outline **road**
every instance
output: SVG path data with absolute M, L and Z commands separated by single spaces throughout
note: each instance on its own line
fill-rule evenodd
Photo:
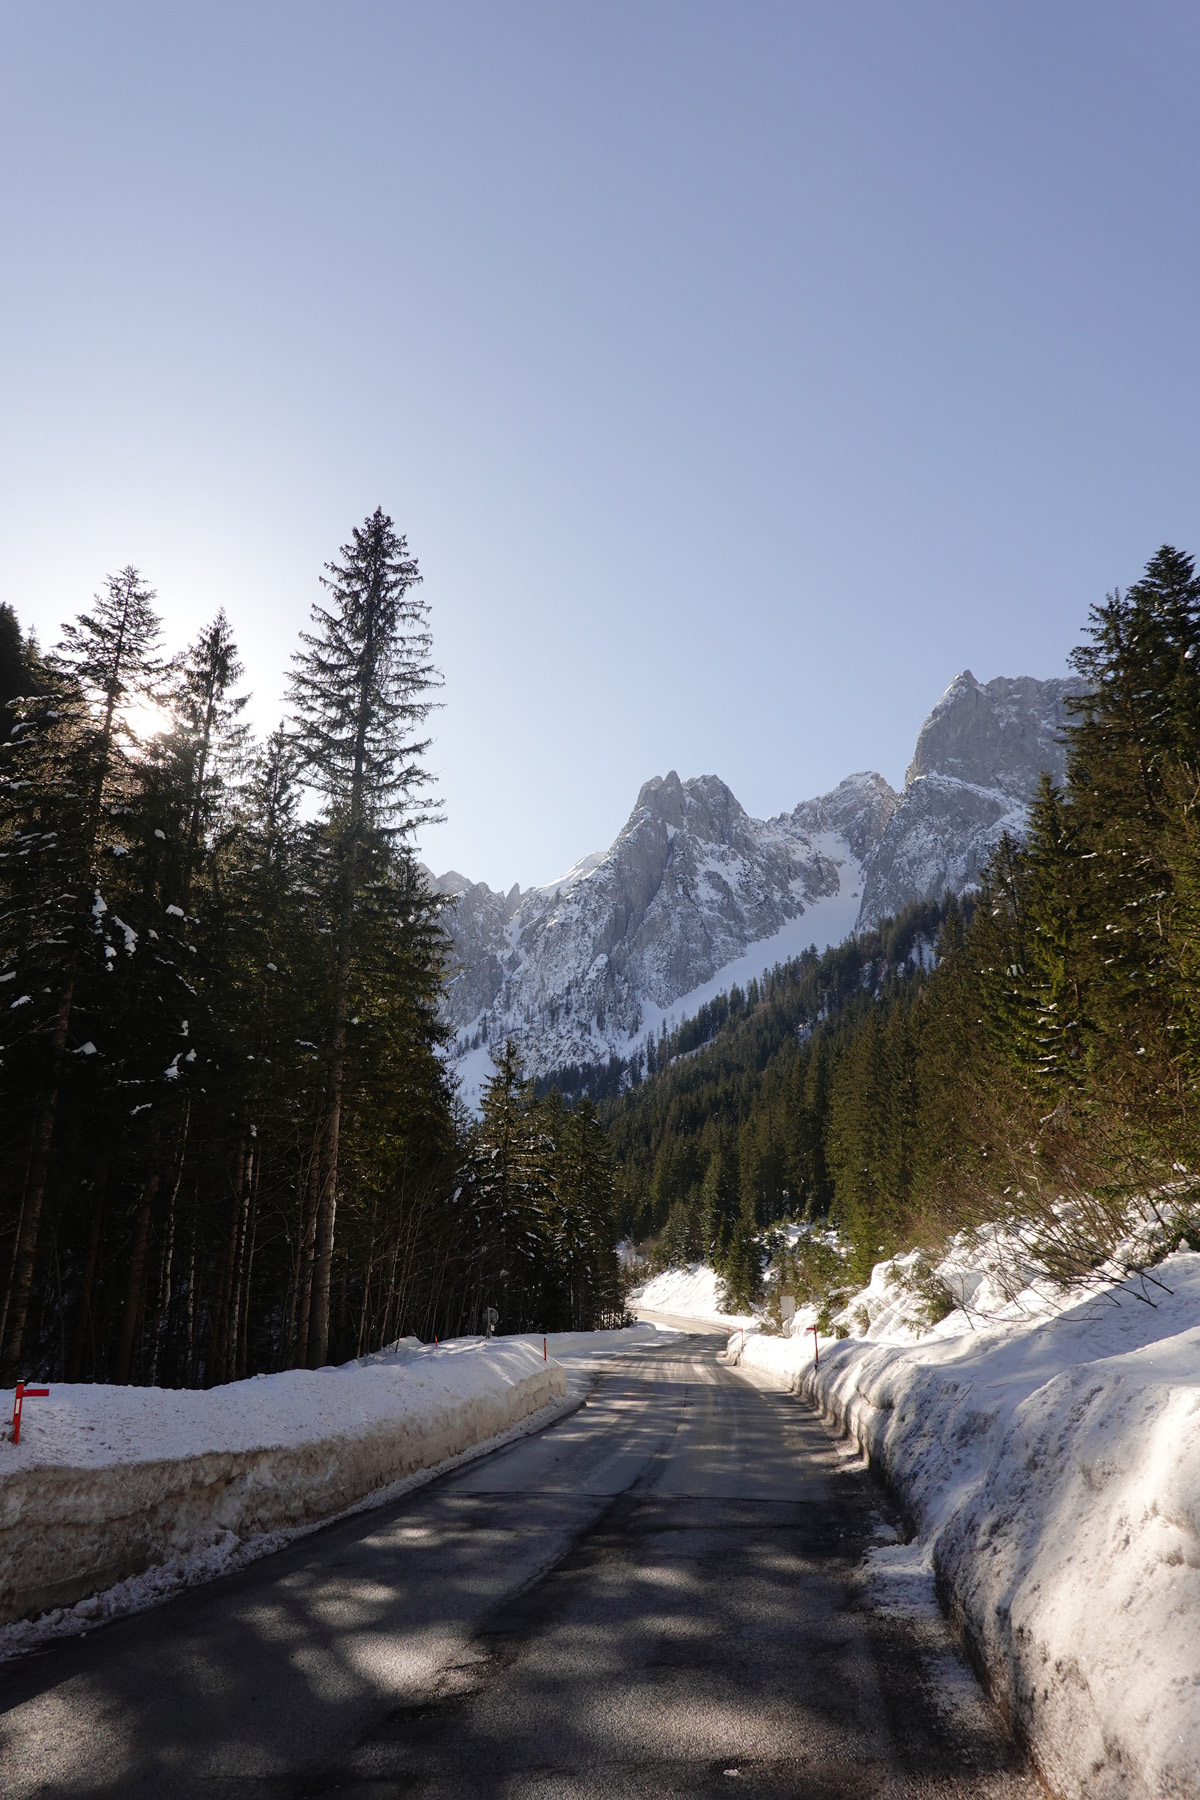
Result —
M 92 1795 L 198 1800 L 468 1800 L 589 1800 L 679 1796 L 1032 1800 L 1038 1791 L 938 1622 L 869 1608 L 856 1570 L 887 1509 L 879 1488 L 799 1400 L 757 1387 L 716 1360 L 725 1337 L 694 1330 L 606 1365 L 581 1408 L 550 1429 L 489 1455 L 385 1508 L 342 1520 L 235 1574 L 0 1670 L 0 1788 L 7 1800 Z

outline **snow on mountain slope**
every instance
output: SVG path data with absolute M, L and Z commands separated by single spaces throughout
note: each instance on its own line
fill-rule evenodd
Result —
M 859 926 L 868 927 L 914 900 L 939 897 L 948 891 L 961 894 L 977 884 L 980 873 L 1004 833 L 1019 837 L 1044 769 L 1060 784 L 1065 775 L 1065 699 L 1082 688 L 1073 680 L 997 679 L 982 685 L 966 670 L 953 681 L 923 725 L 900 799 L 866 870 Z
M 589 854 L 547 886 L 502 895 L 451 870 L 431 883 L 455 902 L 445 919 L 454 944 L 444 1010 L 456 1034 L 451 1054 L 468 1105 L 492 1071 L 491 1050 L 511 1036 L 519 1042 L 531 1074 L 631 1056 L 647 1037 L 686 1018 L 707 1000 L 814 945 L 821 950 L 915 901 L 973 887 L 1003 831 L 1020 835 L 1043 768 L 1063 779 L 1065 698 L 1079 687 L 1074 681 L 999 678 L 981 685 L 968 670 L 955 679 L 925 722 L 900 797 L 878 773 L 854 774 L 830 792 L 767 821 L 752 820 L 715 775 L 682 782 L 674 772 L 646 783 L 624 828 L 608 851 Z
M 491 1069 L 489 1050 L 511 1036 L 519 1040 L 532 1073 L 629 1054 L 650 1034 L 738 981 L 743 982 L 810 945 L 841 941 L 853 927 L 862 891 L 862 860 L 877 843 L 896 800 L 891 787 L 878 774 L 855 774 L 830 793 L 767 822 L 750 819 L 723 782 L 709 775 L 684 782 L 673 772 L 645 783 L 629 820 L 608 852 L 585 857 L 554 884 L 504 896 L 450 874 L 434 884 L 457 900 L 446 921 L 455 946 L 445 1010 L 456 1031 L 454 1058 L 468 1104 Z

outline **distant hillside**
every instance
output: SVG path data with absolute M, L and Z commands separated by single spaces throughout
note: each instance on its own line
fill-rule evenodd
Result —
M 708 1198 L 729 1224 L 747 1194 L 760 1224 L 805 1211 L 823 1215 L 833 1197 L 826 1154 L 828 1096 L 832 1073 L 842 1046 L 865 1016 L 911 998 L 934 967 L 938 937 L 955 902 L 916 902 L 900 915 L 819 954 L 809 952 L 788 961 L 748 986 L 719 997 L 652 1047 L 642 1084 L 604 1099 L 600 1109 L 619 1168 L 622 1232 L 639 1240 L 662 1229 L 675 1202 L 688 1202 L 698 1219 L 706 1177 L 717 1191 Z

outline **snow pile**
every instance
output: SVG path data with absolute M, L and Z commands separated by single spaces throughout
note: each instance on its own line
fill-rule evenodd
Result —
M 649 1323 L 638 1323 L 621 1329 L 609 1330 L 564 1332 L 508 1338 L 503 1341 L 528 1344 L 541 1354 L 544 1346 L 550 1358 L 570 1365 L 576 1363 L 586 1366 L 597 1360 L 647 1347 L 665 1335 L 674 1335 L 670 1328 Z
M 63 1384 L 25 1405 L 20 1443 L 0 1442 L 0 1623 L 63 1607 L 158 1565 L 212 1553 L 227 1560 L 230 1543 L 319 1522 L 377 1491 L 496 1437 L 566 1393 L 565 1371 L 530 1342 L 463 1340 L 435 1349 L 412 1340 L 355 1363 L 314 1371 L 295 1370 L 201 1391 Z
M 630 1303 L 639 1310 L 723 1325 L 729 1328 L 740 1326 L 754 1330 L 761 1322 L 749 1314 L 728 1314 L 721 1310 L 719 1298 L 721 1279 L 711 1267 L 700 1262 L 685 1269 L 671 1268 L 656 1276 L 630 1295 Z
M 730 1358 L 801 1391 L 842 1424 L 889 1479 L 916 1525 L 920 1541 L 908 1554 L 930 1564 L 999 1700 L 1022 1730 L 1052 1790 L 1081 1798 L 1200 1793 L 1200 1327 L 1200 1256 L 1181 1248 L 1146 1274 L 1063 1294 L 1034 1279 L 1021 1287 L 1021 1237 L 998 1230 L 959 1240 L 932 1271 L 915 1255 L 876 1266 L 870 1285 L 850 1301 L 839 1321 L 865 1336 L 822 1342 L 815 1368 L 807 1308 L 791 1338 L 752 1335 Z M 966 1304 L 931 1326 L 920 1322 L 931 1293 L 948 1290 Z

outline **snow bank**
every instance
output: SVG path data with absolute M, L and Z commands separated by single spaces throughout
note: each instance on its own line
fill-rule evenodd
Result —
M 670 1269 L 653 1278 L 630 1296 L 630 1302 L 639 1309 L 733 1327 L 756 1327 L 760 1322 L 751 1315 L 727 1314 L 720 1309 L 719 1298 L 720 1278 L 712 1268 L 704 1264 L 695 1264 L 686 1269 Z
M 813 1365 L 812 1338 L 751 1336 L 732 1359 L 801 1391 L 841 1424 L 885 1473 L 917 1527 L 920 1545 L 998 1700 L 1024 1736 L 1054 1792 L 1085 1800 L 1200 1795 L 1200 1255 L 1180 1250 L 1147 1277 L 1055 1298 L 1046 1287 L 1013 1282 L 1013 1245 L 996 1255 L 1000 1233 L 987 1240 L 959 1240 L 935 1273 L 967 1303 L 929 1330 L 914 1316 L 913 1257 L 876 1266 L 870 1287 L 852 1299 L 841 1319 L 867 1323 L 867 1336 L 821 1343 L 819 1368 Z
M 287 1372 L 200 1391 L 62 1384 L 25 1406 L 20 1444 L 0 1443 L 0 1623 L 65 1606 L 160 1563 L 200 1553 L 218 1543 L 316 1522 L 417 1471 L 427 1469 L 503 1432 L 567 1392 L 565 1371 L 530 1342 L 462 1340 L 435 1349 L 413 1341 L 340 1368 Z
M 502 1341 L 528 1344 L 541 1355 L 545 1344 L 550 1358 L 571 1363 L 578 1360 L 588 1365 L 598 1357 L 602 1358 L 648 1347 L 665 1335 L 676 1335 L 670 1327 L 644 1322 L 614 1330 L 576 1331 L 513 1337 Z

